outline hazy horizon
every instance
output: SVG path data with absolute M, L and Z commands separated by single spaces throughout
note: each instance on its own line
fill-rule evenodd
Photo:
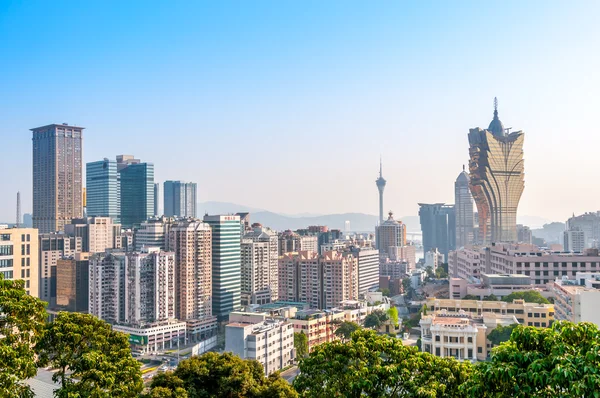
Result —
M 22 213 L 31 212 L 31 127 L 64 122 L 84 126 L 84 163 L 128 153 L 155 165 L 156 182 L 172 179 L 198 182 L 199 201 L 231 202 L 285 214 L 378 213 L 377 189 L 375 185 L 381 154 L 386 185 L 384 206 L 399 216 L 417 215 L 417 203 L 454 202 L 454 181 L 468 159 L 468 130 L 474 127 L 486 128 L 493 117 L 493 97 L 499 97 L 499 116 L 506 127 L 525 131 L 525 188 L 518 213 L 563 222 L 571 215 L 596 210 L 596 150 L 600 137 L 596 132 L 600 55 L 595 50 L 600 34 L 596 21 L 600 3 L 545 1 L 448 4 L 440 1 L 425 4 L 341 2 L 192 3 L 187 5 L 155 2 L 1 2 L 0 6 L 1 109 L 3 122 L 0 128 L 3 193 L 0 197 L 0 220 L 10 222 L 15 218 L 16 191 L 21 191 Z

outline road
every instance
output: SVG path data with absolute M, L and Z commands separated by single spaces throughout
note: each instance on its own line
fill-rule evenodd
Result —
M 293 367 L 281 373 L 281 377 L 283 378 L 291 384 L 292 384 L 295 378 L 297 377 L 300 372 L 297 366 L 293 366 Z

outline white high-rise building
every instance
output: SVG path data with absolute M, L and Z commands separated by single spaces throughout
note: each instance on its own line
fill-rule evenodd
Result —
M 585 235 L 584 231 L 579 229 L 572 230 L 568 230 L 564 232 L 564 250 L 568 252 L 582 253 L 586 249 Z
M 456 227 L 456 247 L 459 248 L 467 245 L 474 244 L 474 222 L 473 201 L 469 186 L 469 174 L 464 170 L 460 173 L 455 182 L 455 205 Z
M 114 224 L 110 217 L 87 217 L 79 219 L 73 219 L 70 224 L 66 224 L 64 228 L 67 235 L 81 238 L 81 248 L 82 252 L 95 253 L 102 253 L 108 249 L 120 249 L 122 244 L 121 235 L 121 224 Z
M 169 250 L 169 244 L 168 239 L 169 231 L 174 222 L 173 218 L 169 218 L 162 216 L 164 217 L 154 218 L 150 219 L 141 223 L 139 227 L 135 229 L 134 237 L 135 247 L 135 251 L 140 251 L 145 247 L 158 247 L 162 250 Z
M 252 231 L 245 234 L 242 240 L 241 247 L 241 301 L 242 305 L 256 304 L 264 304 L 278 300 L 278 255 L 279 251 L 278 246 L 279 242 L 277 233 L 274 232 L 267 228 L 263 228 L 260 224 L 255 224 Z
M 358 294 L 363 295 L 370 290 L 374 290 L 379 288 L 379 254 L 378 250 L 371 248 L 351 247 L 351 253 L 358 259 Z

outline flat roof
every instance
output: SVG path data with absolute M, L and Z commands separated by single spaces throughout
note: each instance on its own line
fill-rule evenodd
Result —
M 85 129 L 85 127 L 76 126 L 72 126 L 67 124 L 62 123 L 64 124 L 51 124 L 35 128 L 30 129 L 30 131 L 34 131 L 46 129 L 52 127 L 72 128 L 81 129 Z

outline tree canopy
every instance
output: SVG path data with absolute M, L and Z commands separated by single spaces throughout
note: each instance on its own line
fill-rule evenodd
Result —
M 384 311 L 380 310 L 375 310 L 365 317 L 364 326 L 368 328 L 372 328 L 377 329 L 386 322 L 389 318 L 388 314 Z
M 89 314 L 64 312 L 59 312 L 54 321 L 47 325 L 45 334 L 39 345 L 39 366 L 49 365 L 57 369 L 52 380 L 61 384 L 56 393 L 59 398 L 76 396 L 105 398 L 114 397 L 124 398 L 137 397 L 143 388 L 139 362 L 132 357 L 127 335 L 113 330 L 109 324 Z
M 338 337 L 345 341 L 345 340 L 349 340 L 352 334 L 352 333 L 361 328 L 357 323 L 347 321 L 343 321 L 336 330 L 335 333 Z
M 502 301 L 507 302 L 511 302 L 516 299 L 522 299 L 526 302 L 531 303 L 545 304 L 549 304 L 550 302 L 549 300 L 543 297 L 539 291 L 531 290 L 527 291 L 522 291 L 514 292 L 508 295 L 503 297 Z
M 298 332 L 294 333 L 294 347 L 296 350 L 296 354 L 297 358 L 301 358 L 305 357 L 308 353 L 309 349 L 308 344 L 308 338 L 305 333 L 301 332 Z
M 500 325 L 491 331 L 487 338 L 493 345 L 498 345 L 502 343 L 509 340 L 512 332 L 519 324 L 511 324 L 513 325 L 504 326 Z
M 469 362 L 459 362 L 452 358 L 439 358 L 427 353 L 420 352 L 414 347 L 404 346 L 401 340 L 385 336 L 381 336 L 371 330 L 362 329 L 353 333 L 350 341 L 346 343 L 339 342 L 325 343 L 316 347 L 299 365 L 301 372 L 294 381 L 294 387 L 302 397 L 425 397 L 465 397 L 459 388 L 469 375 L 472 367 Z
M 443 279 L 448 278 L 449 274 L 448 273 L 448 264 L 446 263 L 441 264 L 443 265 L 438 266 L 435 270 L 435 277 L 438 279 Z
M 9 398 L 18 397 L 28 397 L 32 396 L 29 386 L 21 382 L 36 375 L 37 371 L 34 348 L 42 336 L 47 315 L 44 302 L 26 293 L 24 280 L 5 280 L 0 273 L 0 396 Z
M 231 353 L 218 354 L 213 352 L 209 352 L 200 356 L 194 356 L 181 362 L 175 371 L 166 373 L 152 380 L 149 397 L 200 398 L 293 398 L 298 395 L 291 386 L 276 373 L 265 378 L 263 367 L 259 362 L 251 360 L 244 360 Z M 151 395 L 157 393 L 164 395 Z
M 387 312 L 387 313 L 389 319 L 392 323 L 392 325 L 397 326 L 399 325 L 399 317 L 397 308 L 395 306 L 391 306 Z
M 508 341 L 493 349 L 490 361 L 478 363 L 472 377 L 468 379 L 462 389 L 470 396 L 485 397 L 597 397 L 600 386 L 600 334 L 596 325 L 589 323 L 574 323 L 559 321 L 553 324 L 551 328 L 541 328 L 517 326 L 513 331 Z

